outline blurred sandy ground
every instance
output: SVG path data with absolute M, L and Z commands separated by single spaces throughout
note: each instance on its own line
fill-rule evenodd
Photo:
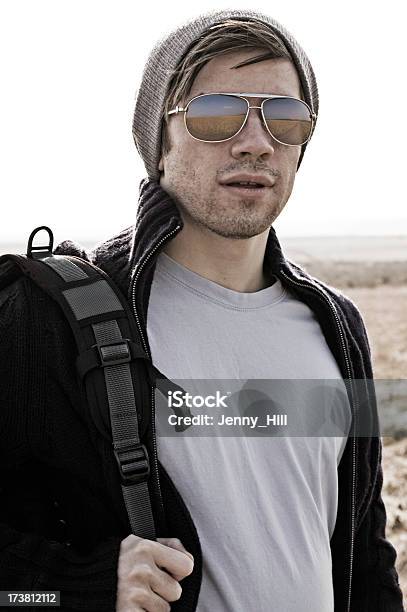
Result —
M 358 306 L 364 317 L 372 349 L 375 378 L 387 379 L 407 378 L 407 286 L 381 286 L 370 288 L 342 289 Z M 396 438 L 383 438 L 383 472 L 384 476 L 383 495 L 387 513 L 387 526 L 386 535 L 395 547 L 398 555 L 397 564 L 401 586 L 407 605 L 407 436 L 397 440 Z M 407 397 L 404 409 L 407 409 Z
M 305 268 L 311 274 L 338 288 L 357 305 L 365 321 L 372 350 L 375 379 L 407 379 L 407 237 L 394 239 L 388 238 L 341 239 L 291 239 L 284 243 L 285 254 Z M 396 432 L 394 437 L 383 438 L 383 471 L 384 475 L 383 496 L 387 513 L 386 535 L 397 550 L 397 568 L 407 610 L 407 437 L 405 432 Z M 404 405 L 407 411 L 407 397 Z

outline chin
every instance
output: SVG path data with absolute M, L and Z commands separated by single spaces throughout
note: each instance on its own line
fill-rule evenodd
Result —
M 232 223 L 229 225 L 225 224 L 219 225 L 207 225 L 206 227 L 215 234 L 226 238 L 235 239 L 249 239 L 264 233 L 270 229 L 270 225 L 264 223 L 260 224 L 249 224 L 243 222 L 240 224 Z

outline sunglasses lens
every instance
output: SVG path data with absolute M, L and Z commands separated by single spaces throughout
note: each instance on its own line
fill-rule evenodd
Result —
M 186 112 L 186 125 L 189 132 L 192 136 L 200 140 L 211 141 L 221 141 L 232 137 L 238 132 L 243 124 L 247 110 L 247 105 L 245 100 L 227 95 L 209 94 L 197 98 L 191 101 Z
M 312 127 L 312 121 L 309 109 L 306 104 L 299 100 L 288 98 L 273 98 L 265 101 L 263 108 L 264 118 L 270 133 L 279 141 L 285 144 L 292 145 L 301 145 L 305 143 L 310 136 Z

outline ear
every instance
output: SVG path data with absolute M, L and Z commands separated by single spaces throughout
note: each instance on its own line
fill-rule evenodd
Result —
M 161 156 L 159 162 L 158 166 L 158 170 L 161 172 L 164 172 L 164 167 L 163 156 Z

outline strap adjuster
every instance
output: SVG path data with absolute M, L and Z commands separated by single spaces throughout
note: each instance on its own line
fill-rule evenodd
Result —
M 131 362 L 132 358 L 130 347 L 128 339 L 121 339 L 116 341 L 104 344 L 98 343 L 93 345 L 97 350 L 99 356 L 100 366 L 103 367 Z
M 76 362 L 77 371 L 82 381 L 86 374 L 90 371 L 97 368 L 116 365 L 133 361 L 140 359 L 146 360 L 150 364 L 150 359 L 140 346 L 131 340 L 127 339 L 121 339 L 108 343 L 100 343 L 92 345 L 89 349 L 84 351 L 78 355 Z
M 147 481 L 150 474 L 150 463 L 147 449 L 144 444 L 138 443 L 134 439 L 121 442 L 115 443 L 114 453 L 119 469 L 122 484 L 127 486 Z

